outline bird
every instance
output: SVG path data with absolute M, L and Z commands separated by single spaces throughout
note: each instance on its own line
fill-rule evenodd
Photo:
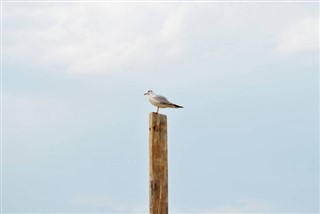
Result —
M 151 104 L 157 107 L 157 113 L 159 112 L 159 108 L 182 108 L 184 107 L 170 102 L 166 97 L 159 95 L 155 94 L 152 90 L 148 90 L 148 92 L 143 95 L 148 96 L 148 99 Z

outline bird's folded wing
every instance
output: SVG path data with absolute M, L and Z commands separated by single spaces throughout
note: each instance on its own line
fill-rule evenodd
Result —
M 167 100 L 168 99 L 164 97 L 159 95 L 156 95 L 154 98 L 155 100 L 161 104 L 172 104 Z

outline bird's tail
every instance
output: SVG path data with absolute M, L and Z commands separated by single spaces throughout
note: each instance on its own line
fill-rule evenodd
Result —
M 180 106 L 176 104 L 171 104 L 175 107 L 173 108 L 183 108 L 183 106 Z

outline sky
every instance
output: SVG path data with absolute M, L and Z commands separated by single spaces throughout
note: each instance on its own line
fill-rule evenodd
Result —
M 182 109 L 161 109 L 159 113 L 168 115 L 169 205 L 169 213 L 319 213 L 319 3 L 315 2 L 133 2 L 46 2 L 42 1 L 26 2 L 15 2 L 5 1 L 2 5 L 2 163 L 2 213 L 148 213 L 149 175 L 149 160 L 148 125 L 149 113 L 156 110 L 143 95 L 148 89 L 165 96 L 171 101 L 185 107 Z

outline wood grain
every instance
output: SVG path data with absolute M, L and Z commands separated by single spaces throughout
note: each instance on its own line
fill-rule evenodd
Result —
M 149 156 L 150 183 L 149 195 L 150 209 L 150 214 L 168 214 L 168 177 L 167 138 L 167 115 L 158 114 L 153 112 L 149 116 Z

